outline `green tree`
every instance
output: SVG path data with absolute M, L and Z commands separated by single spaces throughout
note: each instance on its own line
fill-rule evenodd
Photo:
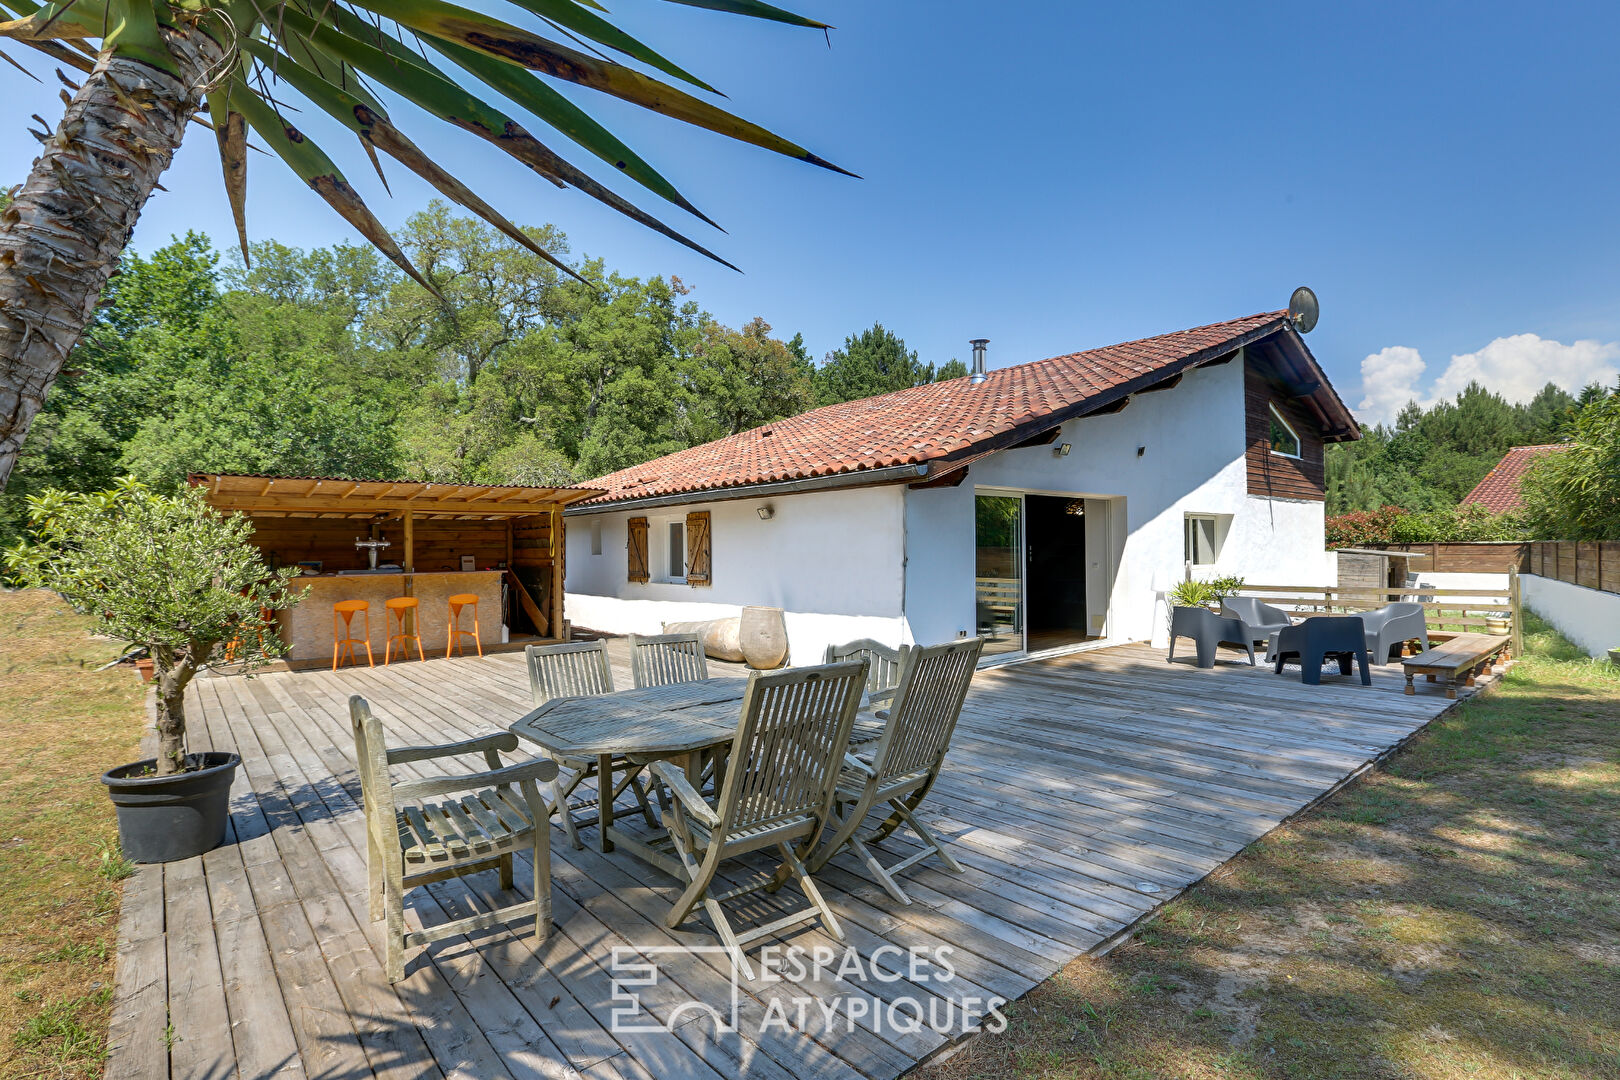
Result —
M 0 417 L 0 489 L 6 484 L 33 419 L 83 331 L 144 206 L 200 109 L 208 110 L 240 239 L 246 250 L 245 196 L 249 128 L 260 146 L 279 158 L 405 273 L 432 291 L 432 278 L 420 273 L 326 154 L 291 118 L 306 111 L 330 117 L 357 136 L 374 163 L 379 150 L 541 257 L 563 266 L 391 123 L 381 93 L 487 141 L 557 186 L 571 186 L 711 259 L 721 259 L 611 190 L 543 144 L 493 101 L 507 101 L 606 163 L 611 172 L 708 221 L 667 179 L 553 84 L 568 81 L 703 128 L 820 166 L 836 168 L 810 151 L 640 70 L 656 71 L 707 94 L 715 89 L 610 21 L 599 3 L 513 1 L 584 51 L 479 11 L 435 0 L 347 0 L 317 5 L 239 0 L 83 0 L 40 6 L 32 0 L 2 0 L 0 33 L 83 75 L 54 134 L 40 133 L 44 147 L 0 225 Z M 784 23 L 826 29 L 825 25 L 764 3 L 729 1 L 702 5 Z M 622 53 L 623 63 L 602 57 L 601 48 Z
M 174 496 L 156 495 L 129 477 L 107 491 L 85 494 L 50 490 L 29 501 L 30 539 L 4 551 L 4 565 L 23 585 L 57 591 L 75 610 L 96 618 L 103 633 L 146 647 L 153 661 L 157 690 L 158 775 L 167 775 L 186 770 L 184 691 L 196 672 L 230 655 L 231 662 L 251 667 L 283 652 L 283 646 L 263 612 L 290 607 L 302 596 L 287 589 L 298 568 L 270 571 L 251 542 L 252 525 L 244 515 L 223 516 L 207 505 L 202 489 L 190 488 Z
M 1573 437 L 1567 450 L 1541 455 L 1526 472 L 1520 484 L 1531 535 L 1540 540 L 1620 541 L 1620 392 L 1593 397 L 1579 412 L 1574 421 Z
M 145 418 L 172 416 L 178 402 L 180 383 L 192 377 L 209 381 L 222 375 L 231 345 L 231 319 L 219 302 L 217 258 L 204 236 L 192 232 L 145 257 L 132 253 L 125 258 L 122 272 L 109 283 L 104 299 L 74 356 L 75 367 L 55 387 L 6 491 L 0 495 L 0 536 L 18 536 L 26 520 L 27 497 L 53 487 L 80 491 L 105 490 L 124 472 L 123 451 Z
M 907 349 L 904 341 L 877 322 L 873 327 L 847 338 L 843 347 L 828 354 L 815 374 L 816 403 L 823 405 L 854 400 L 930 383 L 940 376 L 933 365 L 920 362 L 916 351 Z M 952 360 L 964 375 L 966 371 L 959 362 Z
M 805 411 L 815 404 L 812 369 L 789 345 L 770 336 L 771 326 L 758 316 L 737 331 L 712 321 L 704 324 L 702 340 L 689 377 L 695 408 L 690 441 L 695 444 L 738 433 Z

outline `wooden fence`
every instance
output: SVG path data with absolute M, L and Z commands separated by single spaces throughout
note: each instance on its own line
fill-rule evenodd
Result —
M 1509 582 L 1506 589 L 1458 589 L 1419 587 L 1381 589 L 1278 585 L 1245 585 L 1240 594 L 1300 613 L 1354 613 L 1371 610 L 1393 601 L 1422 603 L 1432 640 L 1443 640 L 1462 632 L 1504 632 L 1513 637 L 1512 650 L 1515 655 L 1522 652 L 1521 604 L 1517 568 L 1509 568 Z
M 1516 565 L 1522 570 L 1528 569 L 1523 565 L 1525 549 L 1532 546 L 1518 541 L 1499 542 L 1467 542 L 1390 544 L 1368 545 L 1367 549 L 1427 557 L 1412 565 L 1411 569 L 1418 573 L 1506 573 Z
M 1537 542 L 1524 545 L 1527 549 L 1521 568 L 1524 572 L 1602 591 L 1620 593 L 1620 542 Z

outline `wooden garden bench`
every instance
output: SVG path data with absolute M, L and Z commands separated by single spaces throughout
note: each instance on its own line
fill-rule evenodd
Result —
M 1455 699 L 1459 676 L 1465 679 L 1464 685 L 1473 686 L 1477 674 L 1490 674 L 1494 663 L 1511 659 L 1509 652 L 1510 637 L 1477 633 L 1462 633 L 1443 643 L 1402 661 L 1405 677 L 1405 694 L 1415 694 L 1414 675 L 1424 674 L 1429 682 L 1435 682 L 1437 675 L 1446 675 L 1446 697 Z

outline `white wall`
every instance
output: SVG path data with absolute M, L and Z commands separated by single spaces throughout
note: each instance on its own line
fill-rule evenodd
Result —
M 903 486 L 882 486 L 687 505 L 567 517 L 566 611 L 574 624 L 612 633 L 657 633 L 665 622 L 729 617 L 748 605 L 779 607 L 786 612 L 792 664 L 819 663 L 826 644 L 868 637 L 896 646 L 904 641 L 901 614 L 904 538 Z M 668 568 L 665 523 L 702 509 L 711 512 L 712 586 L 698 587 L 658 580 Z M 648 517 L 652 582 L 634 583 L 627 581 L 628 518 Z M 601 553 L 592 555 L 592 528 L 600 521 Z M 757 510 L 767 503 L 775 510 L 771 520 L 760 520 Z
M 1505 596 L 1509 586 L 1509 575 L 1505 572 L 1500 573 L 1426 572 L 1419 571 L 1418 576 L 1418 587 L 1426 586 L 1439 589 L 1501 590 Z
M 1531 574 L 1520 574 L 1521 602 L 1552 625 L 1591 656 L 1606 656 L 1607 650 L 1620 646 L 1620 595 L 1605 592 Z
M 1200 576 L 1241 575 L 1254 584 L 1330 585 L 1336 577 L 1335 561 L 1325 552 L 1323 503 L 1248 496 L 1242 360 L 1189 372 L 1176 388 L 1137 396 L 1122 412 L 1066 423 L 1052 445 L 1010 450 L 972 464 L 967 481 L 958 487 L 907 491 L 908 578 L 905 608 L 911 636 L 920 642 L 945 640 L 973 627 L 973 501 L 976 492 L 988 488 L 1103 498 L 1111 497 L 1114 576 L 1108 621 L 1109 637 L 1163 640 L 1165 616 L 1160 595 L 1183 577 L 1185 514 L 1231 515 L 1216 565 L 1198 570 Z M 1053 448 L 1065 442 L 1072 444 L 1067 457 L 1057 457 Z

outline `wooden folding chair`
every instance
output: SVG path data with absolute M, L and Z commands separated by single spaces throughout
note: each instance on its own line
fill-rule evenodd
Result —
M 870 665 L 866 687 L 868 701 L 874 705 L 885 703 L 892 698 L 898 685 L 903 663 L 912 646 L 902 645 L 897 650 L 871 639 L 861 639 L 840 645 L 828 644 L 823 663 L 832 664 L 850 660 L 867 659 Z
M 706 657 L 699 635 L 698 634 L 629 635 L 630 661 L 634 685 L 637 689 L 704 680 L 708 678 Z
M 850 754 L 835 789 L 835 818 L 832 837 L 810 860 L 811 871 L 817 870 L 843 847 L 850 847 L 889 894 L 902 905 L 912 902 L 893 876 L 935 853 L 950 870 L 959 873 L 962 867 L 914 814 L 937 780 L 984 643 L 977 637 L 937 645 L 915 647 L 908 653 L 882 736 L 858 754 Z M 886 868 L 866 846 L 886 838 L 905 823 L 921 841 L 922 850 Z M 893 811 L 875 831 L 863 838 L 856 835 L 868 812 L 885 802 Z
M 545 646 L 527 645 L 525 653 L 534 704 L 538 706 L 554 698 L 595 696 L 615 692 L 605 640 Z M 584 847 L 577 829 L 598 823 L 599 818 L 575 821 L 573 812 L 595 806 L 600 814 L 598 799 L 582 799 L 576 805 L 568 800 L 584 781 L 598 777 L 601 763 L 597 758 L 560 758 L 557 763 L 571 771 L 571 777 L 561 785 L 557 800 L 558 814 L 565 832 L 574 848 L 581 851 Z M 632 766 L 621 758 L 612 758 L 609 769 L 624 772 L 623 778 L 615 782 L 611 797 L 618 798 L 628 785 L 634 793 L 649 828 L 659 828 L 638 777 L 640 766 Z
M 664 817 L 688 884 L 663 921 L 672 930 L 700 903 L 746 978 L 754 978 L 743 949 L 752 942 L 817 919 L 829 933 L 842 941 L 843 932 L 802 862 L 815 846 L 831 812 L 833 792 L 867 673 L 866 661 L 848 663 L 752 674 L 742 702 L 742 714 L 715 805 L 711 805 L 690 783 L 687 771 L 672 762 L 654 762 L 649 768 L 674 794 L 672 813 Z M 740 934 L 731 926 L 722 905 L 726 901 L 764 889 L 772 892 L 792 876 L 808 900 L 808 906 Z M 782 858 L 776 873 L 721 893 L 711 889 L 722 862 L 773 846 Z
M 828 644 L 823 661 L 828 664 L 866 658 L 871 664 L 866 687 L 866 705 L 875 715 L 868 715 L 865 709 L 858 715 L 851 737 L 851 746 L 860 746 L 878 740 L 888 713 L 884 711 L 894 696 L 905 657 L 912 647 L 905 644 L 896 650 L 872 639 L 861 639 L 841 645 Z
M 518 738 L 507 731 L 450 744 L 387 749 L 382 726 L 362 696 L 349 698 L 366 823 L 370 918 L 387 921 L 385 972 L 391 984 L 404 976 L 404 949 L 532 915 L 539 941 L 547 940 L 551 924 L 549 804 L 540 796 L 539 784 L 552 782 L 558 774 L 556 762 L 540 759 L 503 767 L 497 751 L 516 752 Z M 493 868 L 499 871 L 501 889 L 514 890 L 513 853 L 527 849 L 533 854 L 533 899 L 411 933 L 404 930 L 403 895 L 412 887 Z M 480 773 L 391 781 L 389 766 L 482 752 L 490 770 Z

